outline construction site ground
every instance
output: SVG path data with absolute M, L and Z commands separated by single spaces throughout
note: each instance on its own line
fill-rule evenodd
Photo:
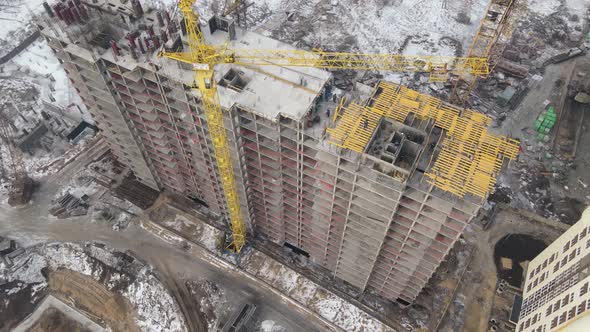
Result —
M 568 228 L 570 224 L 578 220 L 584 208 L 590 201 L 590 191 L 587 185 L 590 181 L 590 150 L 586 148 L 590 143 L 590 121 L 588 116 L 589 106 L 572 102 L 580 80 L 586 80 L 590 72 L 590 55 L 586 55 L 561 63 L 544 67 L 541 80 L 534 84 L 522 100 L 493 130 L 499 133 L 512 136 L 521 140 L 522 151 L 518 160 L 509 166 L 508 171 L 500 177 L 498 187 L 480 217 L 473 222 L 464 235 L 467 245 L 474 248 L 473 255 L 454 297 L 439 327 L 440 331 L 482 331 L 490 329 L 490 319 L 498 320 L 501 331 L 515 328 L 507 323 L 514 295 L 523 291 L 513 287 L 502 294 L 497 293 L 499 280 L 498 267 L 494 259 L 494 249 L 499 240 L 505 237 L 520 234 L 527 235 L 548 245 Z M 554 105 L 558 113 L 558 122 L 547 141 L 537 139 L 532 127 L 536 119 L 548 105 Z
M 548 218 L 570 224 L 578 220 L 583 209 L 590 201 L 590 173 L 586 171 L 590 165 L 590 150 L 583 148 L 590 143 L 590 118 L 587 114 L 590 106 L 573 102 L 572 85 L 578 86 L 580 81 L 586 81 L 590 71 L 590 55 L 585 55 L 560 64 L 547 66 L 542 80 L 531 89 L 520 105 L 496 130 L 520 139 L 523 150 L 518 159 L 499 180 L 499 189 L 492 197 L 509 204 L 514 207 L 529 210 Z M 547 142 L 537 139 L 533 129 L 533 123 L 548 103 L 555 105 L 558 113 L 558 123 L 551 133 L 550 138 Z
M 201 331 L 208 316 L 216 316 L 211 310 L 202 310 L 200 299 L 220 295 L 211 289 L 220 289 L 231 301 L 222 303 L 227 314 L 244 302 L 258 305 L 258 324 L 269 320 L 288 331 L 319 331 L 325 329 L 327 317 L 347 324 L 345 309 L 318 306 L 318 301 L 333 300 L 329 292 L 344 298 L 362 308 L 375 311 L 375 315 L 384 322 L 401 330 L 405 328 L 450 331 L 486 331 L 491 318 L 504 321 L 509 298 L 497 294 L 497 268 L 494 261 L 494 246 L 504 235 L 527 234 L 549 243 L 578 218 L 582 208 L 590 202 L 590 148 L 590 119 L 588 107 L 571 102 L 571 82 L 588 80 L 590 76 L 589 54 L 554 65 L 540 65 L 546 58 L 573 45 L 569 40 L 570 35 L 589 31 L 583 20 L 575 21 L 574 16 L 581 15 L 580 0 L 548 1 L 540 6 L 537 0 L 519 2 L 515 17 L 519 23 L 513 48 L 519 50 L 522 62 L 532 66 L 531 73 L 540 77 L 514 107 L 501 109 L 492 105 L 505 84 L 518 82 L 493 77 L 480 83 L 480 89 L 474 92 L 482 101 L 474 107 L 495 117 L 495 132 L 520 138 L 523 150 L 520 156 L 500 178 L 497 190 L 491 197 L 492 204 L 497 204 L 495 217 L 488 214 L 490 225 L 485 231 L 478 222 L 472 226 L 437 271 L 414 305 L 404 308 L 370 294 L 358 294 L 327 277 L 325 272 L 289 251 L 262 241 L 255 243 L 257 253 L 244 263 L 245 270 L 255 279 L 245 279 L 243 272 L 234 269 L 223 260 L 236 261 L 231 257 L 210 256 L 217 248 L 216 239 L 221 233 L 191 221 L 190 213 L 177 220 L 178 210 L 163 207 L 165 203 L 181 208 L 186 205 L 179 200 L 166 202 L 160 200 L 144 217 L 144 228 L 153 220 L 170 232 L 156 236 L 133 223 L 123 231 L 114 231 L 111 224 L 93 221 L 90 215 L 60 221 L 48 215 L 50 202 L 86 164 L 88 153 L 79 151 L 92 145 L 70 148 L 62 141 L 40 164 L 39 157 L 27 157 L 27 167 L 38 181 L 39 186 L 31 204 L 21 209 L 0 208 L 0 235 L 14 238 L 25 246 L 54 241 L 76 242 L 98 240 L 114 248 L 132 250 L 164 276 L 163 281 L 177 300 L 191 330 Z M 457 23 L 456 14 L 462 12 L 473 21 L 480 17 L 487 1 L 407 1 L 408 7 L 398 13 L 385 9 L 385 1 L 370 2 L 370 16 L 366 10 L 345 12 L 346 8 L 355 8 L 352 0 L 316 0 L 312 1 L 291 1 L 283 8 L 284 1 L 265 1 L 266 7 L 256 4 L 250 24 L 258 31 L 299 46 L 348 51 L 462 54 L 472 37 L 476 24 Z M 51 292 L 64 301 L 74 300 L 94 315 L 115 322 L 120 330 L 133 330 L 137 328 L 128 318 L 133 315 L 126 304 L 100 288 L 98 283 L 74 272 L 58 271 L 49 276 Z M 46 96 L 50 84 L 42 65 L 51 55 L 44 43 L 36 43 L 3 69 L 3 89 L 15 91 L 14 97 L 26 106 L 41 89 Z M 294 298 L 309 285 L 298 285 L 293 288 L 276 276 L 292 275 L 285 265 L 325 288 L 305 301 L 305 305 L 321 313 L 300 312 L 297 304 L 286 300 L 282 292 Z M 559 121 L 548 142 L 536 139 L 532 128 L 536 118 L 547 107 L 547 102 L 556 106 Z M 48 311 L 35 328 L 77 329 L 57 313 Z M 100 308 L 80 293 L 89 286 L 110 303 Z M 405 75 L 404 82 L 421 91 L 436 94 L 429 83 L 408 79 L 413 75 Z M 70 87 L 58 86 L 63 107 L 77 100 Z M 350 86 L 351 75 L 338 73 L 337 80 L 343 87 Z M 22 303 L 16 308 L 26 311 L 35 309 L 30 303 Z M 214 281 L 214 286 L 204 287 L 194 280 Z M 182 243 L 186 241 L 201 245 L 188 250 Z M 40 88 L 28 81 L 32 77 L 41 82 Z M 396 30 L 383 22 L 397 21 Z M 443 33 L 423 30 L 431 25 Z M 387 79 L 402 80 L 399 75 L 387 75 Z M 68 82 L 64 73 L 57 82 Z M 218 220 L 205 221 L 219 226 Z M 427 17 L 416 25 L 416 18 Z M 48 325 L 50 321 L 64 325 Z M 555 34 L 545 28 L 558 30 Z M 330 310 L 338 314 L 332 318 Z
M 372 310 L 365 308 L 360 308 L 348 302 L 352 299 L 345 294 L 333 292 L 333 288 L 315 279 L 308 278 L 292 267 L 257 249 L 257 247 L 249 248 L 241 253 L 239 259 L 235 256 L 222 253 L 220 249 L 223 242 L 218 240 L 222 238 L 223 232 L 210 224 L 213 220 L 205 214 L 202 207 L 182 205 L 163 194 L 152 207 L 146 211 L 145 217 L 140 220 L 142 226 L 166 240 L 181 246 L 191 243 L 192 247 L 186 248 L 187 252 L 204 256 L 203 249 L 207 251 L 209 256 L 218 257 L 218 263 L 226 266 L 237 274 L 241 274 L 245 278 L 257 283 L 266 284 L 275 294 L 281 294 L 294 311 L 300 312 L 304 316 L 317 316 L 324 324 L 324 328 L 331 330 L 362 331 L 366 329 L 370 331 L 391 331 L 391 328 L 372 317 Z M 397 330 L 404 328 L 396 321 L 386 322 Z
M 214 262 L 207 260 L 207 256 L 191 255 L 176 243 L 172 244 L 152 235 L 136 225 L 131 224 L 123 231 L 114 231 L 111 224 L 92 220 L 91 216 L 72 217 L 61 221 L 48 214 L 47 210 L 51 200 L 60 189 L 69 182 L 72 176 L 89 162 L 87 156 L 91 151 L 86 150 L 57 173 L 41 182 L 33 197 L 33 203 L 18 209 L 0 208 L 0 235 L 15 239 L 23 246 L 55 241 L 68 242 L 99 241 L 114 249 L 131 250 L 141 259 L 153 266 L 165 284 L 180 304 L 181 308 L 190 321 L 189 326 L 192 331 L 202 331 L 199 327 L 203 322 L 195 317 L 195 309 L 200 307 L 200 299 L 194 299 L 199 295 L 194 286 L 190 286 L 192 281 L 214 281 L 215 287 L 227 296 L 228 302 L 214 303 L 213 308 L 218 306 L 229 312 L 243 303 L 252 303 L 258 305 L 257 320 L 271 322 L 278 328 L 289 330 L 322 331 L 324 324 L 312 316 L 303 316 L 286 303 L 280 294 L 269 293 L 264 284 L 257 284 Z M 29 303 L 28 312 L 33 310 Z
M 495 318 L 498 322 L 507 321 L 508 318 L 503 311 L 496 318 L 492 314 L 498 281 L 498 270 L 494 260 L 494 249 L 499 240 L 508 235 L 521 234 L 529 235 L 544 242 L 548 245 L 566 229 L 566 225 L 543 218 L 530 213 L 517 210 L 510 208 L 505 205 L 499 205 L 497 211 L 487 229 L 483 229 L 479 221 L 472 225 L 465 235 L 466 241 L 476 249 L 458 288 L 455 296 L 446 313 L 445 317 L 439 327 L 439 331 L 484 331 L 488 329 L 490 319 Z M 511 326 L 505 326 L 504 330 L 510 330 Z M 505 307 L 501 310 L 511 309 Z

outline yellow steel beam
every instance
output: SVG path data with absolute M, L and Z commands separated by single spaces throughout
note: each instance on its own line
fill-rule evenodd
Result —
M 242 65 L 311 67 L 327 69 L 354 70 L 373 70 L 403 72 L 430 72 L 439 81 L 449 73 L 460 74 L 466 73 L 477 76 L 484 76 L 489 74 L 489 67 L 485 58 L 454 57 L 440 56 L 424 56 L 385 54 L 371 54 L 315 51 L 293 50 L 236 49 L 216 46 L 207 46 L 203 48 L 202 62 L 212 65 L 219 64 L 231 64 Z M 163 56 L 187 63 L 194 64 L 192 52 L 163 52 Z

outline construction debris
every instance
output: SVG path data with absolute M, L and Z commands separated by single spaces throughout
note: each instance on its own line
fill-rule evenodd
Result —
M 56 216 L 61 219 L 70 217 L 77 216 L 85 215 L 88 211 L 89 206 L 87 202 L 89 197 L 86 195 L 81 196 L 80 198 L 73 196 L 70 192 L 66 192 L 63 196 L 59 197 L 49 211 L 52 215 Z

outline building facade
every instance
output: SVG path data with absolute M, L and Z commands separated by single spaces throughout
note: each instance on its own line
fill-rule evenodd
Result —
M 572 226 L 534 259 L 529 263 L 524 284 L 523 302 L 517 328 L 517 332 L 528 331 L 587 331 L 590 327 L 590 295 L 588 291 L 590 280 L 590 209 L 586 209 L 579 221 Z
M 382 82 L 374 87 L 365 87 L 355 102 L 339 107 L 332 100 L 331 73 L 313 68 L 220 65 L 215 68 L 242 211 L 251 236 L 261 236 L 305 254 L 339 278 L 363 291 L 369 289 L 389 299 L 411 304 L 481 207 L 505 161 L 516 158 L 518 145 L 510 140 L 487 132 L 488 118 L 392 83 Z M 199 94 L 192 89 L 193 75 L 191 68 L 156 56 L 159 49 L 180 50 L 185 42 L 182 25 L 165 12 L 143 8 L 138 1 L 116 3 L 98 0 L 56 3 L 40 22 L 43 35 L 60 60 L 118 159 L 131 168 L 139 180 L 156 190 L 170 190 L 201 200 L 214 212 L 226 215 L 225 199 Z M 209 43 L 239 47 L 287 49 L 291 46 L 251 32 L 239 30 L 226 21 L 201 29 Z

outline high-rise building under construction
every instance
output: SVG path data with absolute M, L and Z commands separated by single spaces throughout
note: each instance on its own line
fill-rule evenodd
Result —
M 478 211 L 507 159 L 516 159 L 518 144 L 512 140 L 488 133 L 489 118 L 392 83 L 380 82 L 374 87 L 360 88 L 354 102 L 337 105 L 332 100 L 332 76 L 328 71 L 312 68 L 273 66 L 240 66 L 227 64 L 216 66 L 218 86 L 243 218 L 251 235 L 263 236 L 281 245 L 297 248 L 337 277 L 362 290 L 369 288 L 391 300 L 413 301 Z M 194 77 L 192 67 L 155 56 L 159 49 L 175 51 L 186 48 L 183 22 L 164 11 L 143 8 L 139 1 L 76 0 L 46 6 L 46 14 L 39 21 L 43 35 L 61 62 L 119 161 L 129 166 L 139 180 L 152 188 L 177 192 L 204 201 L 214 213 L 226 214 L 225 198 L 199 94 L 192 88 Z M 236 27 L 227 20 L 214 18 L 201 30 L 211 44 L 261 49 L 293 49 L 290 45 Z

